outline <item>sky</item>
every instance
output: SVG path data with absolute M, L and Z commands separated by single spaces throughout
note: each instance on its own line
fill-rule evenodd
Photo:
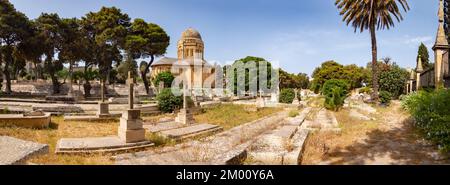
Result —
M 165 56 L 170 57 L 176 57 L 176 44 L 184 30 L 190 27 L 197 29 L 201 33 L 205 46 L 205 59 L 212 63 L 217 62 L 222 64 L 231 62 L 247 56 L 257 56 L 278 64 L 282 69 L 291 73 L 306 73 L 311 75 L 314 69 L 326 60 L 334 60 L 342 64 L 356 64 L 364 67 L 371 59 L 371 50 L 369 32 L 355 33 L 353 28 L 345 25 L 334 4 L 335 0 L 10 0 L 14 5 L 16 9 L 24 13 L 31 19 L 37 18 L 42 12 L 57 13 L 62 17 L 81 17 L 91 11 L 97 11 L 103 6 L 114 6 L 119 8 L 133 19 L 138 18 L 160 25 L 167 33 L 171 39 L 170 45 Z M 404 21 L 397 23 L 394 28 L 377 32 L 378 40 L 379 58 L 389 56 L 398 64 L 403 67 L 415 67 L 418 45 L 422 42 L 429 47 L 430 58 L 434 57 L 431 50 L 433 46 L 438 25 L 437 13 L 439 0 L 408 0 L 411 10 L 404 15 Z

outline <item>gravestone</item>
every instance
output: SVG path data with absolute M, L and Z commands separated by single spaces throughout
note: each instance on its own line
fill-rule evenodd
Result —
M 182 124 L 186 125 L 193 124 L 194 122 L 193 116 L 191 112 L 188 110 L 186 94 L 187 92 L 186 87 L 184 88 L 183 97 L 183 109 L 181 109 L 176 118 L 175 121 Z
M 262 96 L 263 91 L 260 91 L 259 96 L 256 101 L 257 106 L 258 108 L 262 108 L 266 106 L 265 104 L 265 100 L 264 99 Z
M 120 119 L 120 123 L 118 131 L 118 135 L 121 140 L 126 143 L 133 143 L 138 142 L 145 141 L 145 130 L 143 127 L 143 122 L 140 115 L 142 111 L 135 109 L 133 109 L 133 99 L 134 85 L 133 80 L 131 77 L 130 72 L 128 81 L 129 87 L 129 109 L 123 113 L 121 118 Z
M 105 101 L 104 90 L 105 86 L 103 80 L 101 83 L 101 102 L 98 103 L 99 107 L 97 115 L 99 117 L 106 117 L 110 116 L 109 109 L 109 104 L 106 102 Z
M 296 89 L 294 89 L 294 95 L 295 93 L 294 99 L 292 103 L 294 105 L 300 105 L 300 101 L 298 99 L 298 90 Z

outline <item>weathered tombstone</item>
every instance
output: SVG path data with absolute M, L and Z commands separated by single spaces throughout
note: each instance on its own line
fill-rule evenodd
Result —
M 262 108 L 266 106 L 265 103 L 265 101 L 263 97 L 262 96 L 263 92 L 264 91 L 260 90 L 259 96 L 256 101 L 256 103 L 258 108 Z
M 97 115 L 97 116 L 102 117 L 106 117 L 110 116 L 109 111 L 109 104 L 106 102 L 105 101 L 104 90 L 105 86 L 103 80 L 101 83 L 101 102 L 99 102 L 99 109 Z
M 128 81 L 129 87 L 129 109 L 123 113 L 121 118 L 120 119 L 120 123 L 118 131 L 118 135 L 121 140 L 126 143 L 131 143 L 140 142 L 145 140 L 145 130 L 143 127 L 143 122 L 140 115 L 141 111 L 136 109 L 133 109 L 133 97 L 134 85 L 133 80 L 131 77 L 130 72 Z
M 182 124 L 186 125 L 193 124 L 194 122 L 193 116 L 191 112 L 188 109 L 187 100 L 186 96 L 187 94 L 186 85 L 183 90 L 183 109 L 181 109 L 176 118 L 175 121 Z
M 292 103 L 294 105 L 299 105 L 300 103 L 300 101 L 298 99 L 298 90 L 296 89 L 294 89 L 294 95 L 295 93 L 294 99 Z

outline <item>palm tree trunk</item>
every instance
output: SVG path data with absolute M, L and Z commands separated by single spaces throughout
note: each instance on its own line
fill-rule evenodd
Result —
M 372 81 L 373 89 L 372 98 L 374 101 L 378 101 L 379 98 L 378 93 L 379 88 L 378 79 L 378 75 L 377 48 L 377 42 L 376 35 L 375 22 L 372 23 L 370 27 L 370 31 L 372 44 Z

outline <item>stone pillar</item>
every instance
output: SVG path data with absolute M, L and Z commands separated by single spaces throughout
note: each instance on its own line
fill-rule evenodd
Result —
M 120 124 L 118 130 L 118 135 L 121 140 L 126 143 L 134 143 L 138 142 L 145 141 L 145 130 L 143 127 L 143 122 L 140 116 L 141 111 L 139 110 L 131 109 L 126 111 L 125 111 L 120 119 Z
M 259 97 L 258 97 L 256 102 L 257 104 L 257 108 L 262 108 L 266 106 L 265 103 L 265 101 L 263 97 L 262 96 L 263 91 L 261 89 L 259 92 Z
M 129 109 L 123 113 L 121 118 L 120 119 L 120 123 L 118 131 L 118 135 L 121 140 L 126 143 L 133 143 L 138 142 L 145 141 L 145 130 L 143 127 L 143 122 L 140 115 L 142 111 L 138 110 L 135 110 L 133 105 L 134 103 L 134 80 L 131 76 L 131 72 L 129 72 L 128 75 L 128 80 L 127 80 L 129 87 Z
M 298 90 L 296 89 L 294 89 L 295 96 L 293 101 L 292 104 L 295 105 L 299 105 L 300 103 L 298 99 L 298 95 L 296 94 L 298 94 Z
M 128 72 L 128 78 L 127 82 L 128 80 L 129 90 L 129 97 L 128 102 L 130 111 L 132 109 L 134 109 L 134 80 L 131 76 L 131 72 Z
M 101 85 L 101 102 L 99 102 L 99 106 L 97 116 L 102 117 L 108 117 L 110 116 L 109 111 L 109 105 L 106 101 L 105 103 L 104 90 L 104 83 L 102 80 Z
M 175 121 L 182 124 L 186 125 L 193 124 L 194 122 L 193 116 L 191 112 L 188 109 L 186 94 L 187 94 L 186 86 L 185 84 L 183 91 L 183 109 L 181 109 L 176 118 Z
M 439 25 L 435 44 L 432 49 L 434 50 L 435 60 L 435 88 L 439 88 L 443 86 L 444 81 L 443 76 L 444 78 L 443 71 L 442 67 L 444 58 L 443 60 L 444 53 L 448 52 L 449 50 L 449 46 L 444 27 L 444 7 L 443 0 L 440 0 L 438 15 L 439 19 Z

